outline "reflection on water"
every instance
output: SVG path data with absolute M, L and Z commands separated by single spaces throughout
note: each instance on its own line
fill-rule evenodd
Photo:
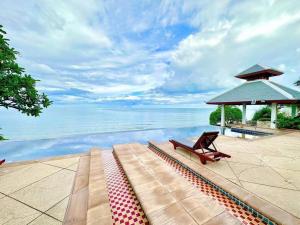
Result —
M 0 158 L 6 158 L 8 162 L 43 158 L 53 156 L 78 153 L 86 151 L 92 147 L 111 148 L 113 144 L 129 143 L 136 142 L 146 144 L 148 140 L 163 141 L 173 138 L 186 138 L 201 135 L 202 132 L 209 131 L 218 130 L 218 128 L 211 126 L 198 126 L 200 127 L 195 127 L 171 129 L 159 129 L 151 130 L 133 131 L 123 132 L 105 133 L 95 134 L 79 135 L 63 138 L 47 139 L 24 141 L 4 141 L 0 143 Z
M 225 132 L 226 128 L 224 127 L 220 127 L 220 133 L 223 135 L 225 135 Z M 227 130 L 228 130 L 228 129 L 227 128 Z
M 92 147 L 96 146 L 105 149 L 111 148 L 115 144 L 129 143 L 138 142 L 143 144 L 147 144 L 147 141 L 152 140 L 160 142 L 169 140 L 170 139 L 182 139 L 200 136 L 205 131 L 219 131 L 221 127 L 207 126 L 199 126 L 197 127 L 178 128 L 166 129 L 157 129 L 136 131 L 118 132 L 94 134 L 78 135 L 68 137 L 51 139 L 46 139 L 22 141 L 4 141 L 0 143 L 0 158 L 6 158 L 8 162 L 43 158 L 53 156 L 80 153 L 86 151 Z M 222 130 L 227 136 L 250 138 L 254 138 L 255 136 L 232 132 L 228 129 Z

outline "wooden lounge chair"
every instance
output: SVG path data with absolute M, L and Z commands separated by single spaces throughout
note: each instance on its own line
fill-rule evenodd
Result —
M 174 150 L 178 147 L 180 147 L 189 151 L 197 155 L 199 158 L 202 164 L 206 164 L 206 161 L 213 161 L 211 162 L 219 161 L 220 159 L 225 157 L 230 158 L 231 156 L 218 151 L 215 146 L 213 142 L 218 136 L 218 132 L 204 132 L 199 138 L 195 144 L 191 142 L 187 142 L 186 140 L 183 141 L 169 140 L 173 145 L 174 146 Z M 212 145 L 213 148 L 209 147 Z
M 0 165 L 4 163 L 5 161 L 5 159 L 1 160 L 0 161 Z

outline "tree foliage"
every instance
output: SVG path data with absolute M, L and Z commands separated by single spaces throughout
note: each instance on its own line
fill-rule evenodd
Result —
M 270 121 L 271 117 L 271 108 L 268 106 L 262 108 L 258 110 L 257 110 L 253 116 L 252 121 L 256 121 L 261 120 L 266 121 L 266 120 Z
M 15 108 L 21 112 L 31 116 L 37 116 L 41 113 L 43 108 L 47 107 L 52 103 L 44 93 L 39 94 L 35 87 L 37 80 L 33 79 L 30 75 L 25 73 L 25 69 L 19 66 L 16 61 L 16 57 L 19 53 L 15 49 L 10 47 L 8 43 L 9 40 L 4 37 L 5 33 L 0 24 L 0 106 L 7 108 Z
M 3 137 L 1 133 L 0 135 L 0 141 L 6 140 L 7 139 Z M 0 129 L 1 129 L 1 128 L 0 127 Z
M 47 96 L 43 93 L 38 92 L 35 87 L 37 80 L 33 79 L 30 75 L 26 73 L 24 68 L 23 68 L 16 62 L 16 58 L 19 53 L 13 48 L 9 46 L 8 40 L 3 36 L 7 33 L 3 29 L 3 25 L 0 25 L 0 106 L 7 108 L 13 108 L 17 110 L 30 116 L 38 116 L 42 111 L 42 109 L 48 107 L 51 103 Z
M 240 122 L 241 122 L 242 118 L 242 112 L 239 108 L 232 106 L 225 106 L 225 123 Z M 212 125 L 217 125 L 221 120 L 221 106 L 218 106 L 218 108 L 210 114 L 210 118 L 209 118 L 211 126 Z

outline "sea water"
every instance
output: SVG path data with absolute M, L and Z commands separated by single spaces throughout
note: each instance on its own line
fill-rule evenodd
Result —
M 214 109 L 186 108 L 142 107 L 104 107 L 92 105 L 56 105 L 44 110 L 40 117 L 29 117 L 18 112 L 4 109 L 0 109 L 0 124 L 2 134 L 10 140 L 0 142 L 0 158 L 5 158 L 9 161 L 15 161 L 40 158 L 59 155 L 78 153 L 85 151 L 94 146 L 98 146 L 106 149 L 111 148 L 113 144 L 123 143 L 138 142 L 146 144 L 148 140 L 166 141 L 170 138 L 185 138 L 200 135 L 203 131 L 212 130 L 216 130 L 216 128 L 208 125 L 209 114 Z
M 99 105 L 54 105 L 49 107 L 38 117 L 30 117 L 17 111 L 0 108 L 0 123 L 1 133 L 10 140 L 32 140 L 37 139 L 62 137 L 79 134 L 84 134 L 141 130 L 164 128 L 172 128 L 208 125 L 209 114 L 213 109 L 187 108 L 159 108 L 123 107 L 105 108 L 100 106 Z

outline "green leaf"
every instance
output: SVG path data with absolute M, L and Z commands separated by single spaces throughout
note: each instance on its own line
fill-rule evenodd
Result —
M 242 112 L 239 108 L 232 106 L 225 106 L 225 121 L 226 123 L 231 122 L 240 122 L 242 119 Z M 221 120 L 221 106 L 218 106 L 218 107 L 215 111 L 210 114 L 210 118 L 209 118 L 211 126 L 212 125 L 217 125 Z

